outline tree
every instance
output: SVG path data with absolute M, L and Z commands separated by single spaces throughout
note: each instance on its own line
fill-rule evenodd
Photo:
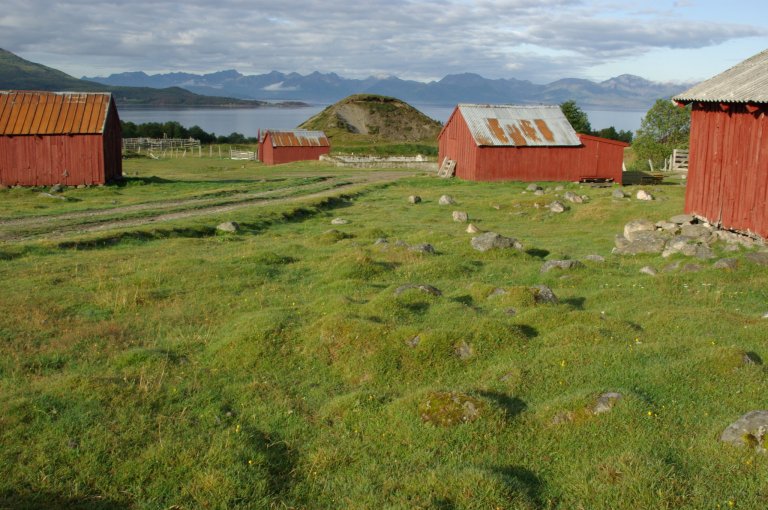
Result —
M 686 149 L 689 145 L 690 123 L 690 109 L 686 107 L 679 107 L 669 99 L 659 99 L 648 111 L 641 122 L 641 126 L 636 135 L 632 146 L 638 160 L 642 162 L 650 159 L 655 166 L 661 167 L 666 159 L 672 154 L 673 149 Z
M 592 134 L 592 129 L 587 114 L 579 107 L 574 100 L 569 100 L 560 104 L 560 108 L 568 121 L 576 132 L 584 134 Z

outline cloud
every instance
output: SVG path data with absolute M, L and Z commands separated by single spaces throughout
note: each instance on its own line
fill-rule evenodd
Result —
M 579 76 L 594 65 L 631 59 L 659 49 L 702 48 L 736 39 L 767 35 L 765 29 L 753 25 L 682 19 L 672 13 L 687 9 L 690 2 L 678 1 L 677 6 L 655 9 L 650 1 L 641 12 L 607 1 L 543 0 L 342 0 L 330 3 L 316 0 L 283 0 L 279 2 L 232 0 L 211 1 L 189 0 L 183 3 L 141 0 L 98 4 L 83 0 L 5 0 L 0 17 L 0 47 L 25 55 L 46 57 L 45 65 L 95 74 L 137 70 L 152 72 L 178 71 L 205 72 L 234 68 L 248 75 L 276 70 L 308 73 L 317 70 L 355 77 L 382 74 L 425 80 L 468 71 L 491 77 L 516 77 L 539 81 L 565 76 Z

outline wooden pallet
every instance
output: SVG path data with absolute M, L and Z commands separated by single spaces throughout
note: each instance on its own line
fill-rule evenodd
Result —
M 437 173 L 438 177 L 444 178 L 448 178 L 453 177 L 455 173 L 456 161 L 445 157 Z

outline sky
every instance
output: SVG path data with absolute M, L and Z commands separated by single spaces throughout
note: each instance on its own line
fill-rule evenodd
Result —
M 437 80 L 448 74 L 471 72 L 490 78 L 516 78 L 544 84 L 565 77 L 600 81 L 623 74 L 634 74 L 653 81 L 687 83 L 707 79 L 768 47 L 768 8 L 764 0 L 636 0 L 321 0 L 186 0 L 178 3 L 159 0 L 108 0 L 100 4 L 87 0 L 3 0 L 0 15 L 0 47 L 27 59 L 77 76 L 103 76 L 126 71 L 203 73 L 234 69 L 244 74 L 262 74 L 270 71 L 335 73 L 348 78 L 391 75 L 421 81 Z

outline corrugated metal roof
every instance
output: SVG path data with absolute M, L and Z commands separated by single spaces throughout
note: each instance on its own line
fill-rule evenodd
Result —
M 466 122 L 476 143 L 481 146 L 579 146 L 581 143 L 576 133 L 560 109 L 558 105 L 493 105 L 459 104 L 458 108 Z
M 70 134 L 99 134 L 103 132 L 111 98 L 110 93 L 87 93 L 20 91 L 0 91 L 0 135 L 47 135 Z
M 709 79 L 674 97 L 673 99 L 680 102 L 703 101 L 707 102 L 768 103 L 768 49 Z
M 330 146 L 330 143 L 324 132 L 320 131 L 296 130 L 283 131 L 267 130 L 271 138 L 273 147 L 290 147 L 313 146 Z

